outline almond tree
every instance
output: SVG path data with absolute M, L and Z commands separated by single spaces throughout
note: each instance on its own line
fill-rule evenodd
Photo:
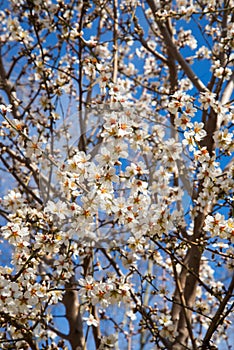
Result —
M 103 0 L 90 1 L 10 0 L 1 2 L 0 48 L 1 128 L 0 152 L 1 170 L 1 193 L 0 210 L 1 218 L 0 314 L 1 326 L 0 345 L 1 349 L 133 349 L 231 349 L 233 328 L 234 252 L 233 248 L 234 232 L 232 192 L 233 184 L 233 88 L 234 4 L 232 0 L 217 1 Z

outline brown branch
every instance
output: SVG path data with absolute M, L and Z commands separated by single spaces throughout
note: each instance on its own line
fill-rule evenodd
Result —
M 97 327 L 93 326 L 92 327 L 93 335 L 96 347 L 96 349 L 98 349 L 101 343 L 101 333 L 100 326 L 99 323 Z M 93 304 L 92 309 L 92 314 L 97 321 L 99 321 L 99 319 L 96 307 Z
M 183 296 L 185 301 L 185 305 L 192 307 L 194 303 L 196 297 L 196 293 L 197 279 L 194 275 L 188 272 L 188 270 L 192 270 L 197 274 L 199 274 L 200 263 L 201 253 L 198 248 L 193 246 L 189 249 L 185 258 L 185 266 L 189 268 L 183 268 L 178 279 L 180 287 L 183 292 Z M 172 318 L 175 323 L 176 328 L 178 332 L 178 335 L 175 342 L 177 344 L 181 344 L 185 345 L 187 343 L 189 332 L 187 327 L 187 323 L 186 318 L 183 311 L 183 307 L 174 303 L 172 310 Z M 176 301 L 180 300 L 180 289 L 176 287 L 174 295 L 174 300 Z M 189 320 L 192 316 L 192 312 L 188 312 Z
M 69 336 L 56 329 L 52 326 L 50 324 L 46 324 L 47 329 L 48 328 L 58 336 L 63 339 L 68 340 L 69 340 Z
M 82 38 L 80 34 L 78 41 L 79 49 L 78 47 L 79 68 L 78 87 L 79 85 L 79 105 L 78 114 L 80 130 L 81 135 L 78 144 L 78 149 L 81 151 L 86 151 L 86 143 L 87 145 L 86 137 L 85 133 L 86 133 L 85 121 L 82 115 L 83 101 L 83 92 L 84 94 L 83 87 L 83 72 L 82 59 L 84 44 L 84 43 Z M 87 3 L 83 1 L 83 3 L 80 14 L 79 25 L 79 32 L 81 33 L 83 27 L 83 23 L 84 17 L 87 7 Z
M 173 258 L 171 258 L 172 265 L 174 274 L 174 277 L 176 285 L 177 291 L 178 289 L 181 304 L 181 308 L 185 319 L 189 335 L 194 350 L 198 349 L 197 348 L 196 343 L 194 338 L 193 333 L 191 322 L 191 312 L 188 307 L 187 309 L 187 304 L 185 298 L 184 293 L 181 286 L 180 280 L 178 276 L 175 264 Z
M 115 83 L 117 82 L 118 64 L 118 0 L 113 0 L 113 9 L 114 19 L 113 38 L 113 73 L 112 80 L 113 78 L 113 83 Z
M 158 18 L 156 14 L 157 10 L 154 0 L 147 0 L 147 2 L 152 11 L 153 14 L 156 22 L 161 33 L 164 39 L 166 47 L 169 49 L 174 59 L 178 62 L 185 73 L 197 89 L 200 92 L 204 92 L 209 90 L 206 87 L 203 83 L 193 71 L 189 65 L 185 60 L 178 50 L 176 46 L 173 42 L 170 34 L 165 24 L 160 18 Z
M 165 248 L 157 241 L 153 241 L 156 245 L 166 253 L 172 258 L 184 269 L 189 273 L 193 275 L 197 280 L 200 285 L 211 295 L 215 297 L 219 300 L 218 296 L 214 293 L 212 289 L 207 286 L 200 278 L 199 275 L 192 270 L 183 262 L 178 258 L 177 258 L 175 254 L 172 253 L 169 249 Z M 191 246 L 198 246 L 198 243 L 196 244 L 183 238 L 184 239 L 182 240 Z
M 138 36 L 137 38 L 145 49 L 151 53 L 152 53 L 153 56 L 161 61 L 165 64 L 167 64 L 167 59 L 160 53 L 154 50 L 149 46 L 147 42 L 143 37 L 143 35 L 139 35 L 139 38 Z M 133 37 L 136 37 L 134 34 L 133 33 Z
M 19 102 L 16 96 L 16 93 L 15 88 L 11 83 L 7 74 L 5 70 L 1 54 L 1 50 L 0 53 L 0 89 L 1 89 L 6 92 L 9 102 L 12 106 L 12 112 L 13 116 L 15 119 L 19 119 L 20 118 L 20 114 L 16 106 L 16 103 L 18 106 L 18 102 Z
M 227 102 L 229 102 L 234 89 L 234 72 L 233 72 L 225 87 L 225 88 L 222 94 L 221 100 L 221 104 L 224 105 L 229 103 Z
M 5 319 L 9 324 L 13 326 L 18 330 L 20 330 L 21 333 L 25 342 L 27 342 L 31 349 L 32 350 L 39 350 L 39 349 L 36 343 L 33 339 L 33 335 L 30 329 L 26 327 L 25 323 L 23 324 L 19 323 L 21 322 L 12 317 L 8 314 L 2 312 L 0 313 L 1 317 L 1 318 Z M 22 342 L 22 339 L 21 340 Z M 7 343 L 7 340 L 6 341 Z
M 0 155 L 0 159 L 1 159 L 4 165 L 12 176 L 17 180 L 17 181 L 23 188 L 26 192 L 27 193 L 31 195 L 39 204 L 41 204 L 43 203 L 41 199 L 26 185 L 24 180 L 20 178 L 20 177 L 14 169 L 10 167 L 10 166 L 7 162 L 2 155 Z
M 203 342 L 203 346 L 202 344 L 201 350 L 205 350 L 209 347 L 209 343 L 212 336 L 215 331 L 216 331 L 222 317 L 222 314 L 228 302 L 233 295 L 234 285 L 234 273 L 233 275 L 230 284 L 225 297 L 223 299 L 219 306 L 218 310 L 216 312 L 208 329 L 206 333 Z
M 5 146 L 1 141 L 0 144 L 0 149 L 2 149 L 2 151 L 8 153 L 9 156 L 13 159 L 17 160 L 19 163 L 24 164 L 25 168 L 26 167 L 32 172 L 33 176 L 34 179 L 37 185 L 39 185 L 39 174 L 38 176 L 39 171 L 35 166 L 34 164 L 31 164 L 29 158 L 24 158 L 22 157 L 9 147 Z
M 221 97 L 221 104 L 224 105 L 228 104 L 232 95 L 232 94 L 234 90 L 234 71 L 231 76 L 226 85 Z M 221 126 L 223 121 L 223 117 L 221 113 L 220 113 L 217 118 L 217 129 L 218 131 Z
M 67 337 L 71 345 L 72 349 L 73 350 L 77 350 L 75 349 L 80 348 L 83 350 L 87 349 L 86 348 L 85 341 L 83 333 L 82 319 L 80 311 L 80 305 L 78 299 L 78 292 L 75 290 L 71 290 L 71 288 L 74 283 L 74 278 L 72 278 L 69 284 L 67 284 L 65 293 L 62 301 L 65 307 L 66 313 L 66 317 L 68 321 L 69 325 L 69 333 Z
M 40 250 L 41 249 L 37 249 L 33 251 L 32 251 L 31 255 L 28 258 L 24 264 L 18 272 L 13 276 L 12 275 L 11 281 L 14 282 L 25 272 L 25 270 L 29 264 L 32 260 L 32 259 L 36 258 L 37 254 Z

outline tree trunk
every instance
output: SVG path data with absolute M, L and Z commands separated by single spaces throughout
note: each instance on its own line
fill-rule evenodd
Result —
M 80 306 L 78 298 L 78 292 L 74 290 L 68 289 L 73 287 L 72 286 L 72 281 L 71 283 L 68 287 L 67 285 L 67 290 L 63 298 L 63 303 L 65 307 L 66 311 L 66 317 L 69 323 L 69 330 L 68 339 L 71 345 L 72 349 L 73 350 L 77 350 L 79 349 L 86 350 L 85 341 L 83 334 L 82 320 L 80 312 Z

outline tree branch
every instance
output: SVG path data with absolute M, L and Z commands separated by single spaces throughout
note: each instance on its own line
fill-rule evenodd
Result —
M 196 350 L 197 348 L 193 334 L 191 322 L 190 323 L 191 317 L 191 311 L 186 307 L 187 305 L 182 287 L 181 286 L 179 278 L 177 272 L 176 267 L 174 263 L 173 258 L 171 258 L 174 275 L 176 286 L 177 290 L 178 290 L 181 303 L 181 307 L 186 323 L 189 335 L 190 338 L 193 346 L 193 350 Z M 189 314 L 190 312 L 190 316 Z
M 67 337 L 71 345 L 72 349 L 73 350 L 75 350 L 80 347 L 82 350 L 86 350 L 85 339 L 83 335 L 83 331 L 82 320 L 80 310 L 80 305 L 78 299 L 78 292 L 75 290 L 71 290 L 70 288 L 74 283 L 74 278 L 72 278 L 70 282 L 66 287 L 67 287 L 62 301 L 65 307 L 66 311 L 66 317 L 68 321 L 69 325 L 69 333 Z
M 1 53 L 0 51 L 0 89 L 2 89 L 6 94 L 8 98 L 9 102 L 12 106 L 12 112 L 13 116 L 15 119 L 19 119 L 20 118 L 20 114 L 17 108 L 16 109 L 16 104 L 18 105 L 19 102 L 16 96 L 16 94 L 14 86 L 10 83 L 9 78 L 9 76 L 7 79 L 7 75 L 3 64 Z
M 200 92 L 204 92 L 209 90 L 206 87 L 203 83 L 193 71 L 178 50 L 175 44 L 174 44 L 170 35 L 167 28 L 163 22 L 158 18 L 156 14 L 157 10 L 154 0 L 147 0 L 147 2 L 152 11 L 153 14 L 156 22 L 163 37 L 165 41 L 165 45 L 170 49 L 171 54 L 172 54 L 174 59 L 178 62 L 185 73 L 197 89 Z
M 233 275 L 230 284 L 225 297 L 223 299 L 219 306 L 218 310 L 216 312 L 208 329 L 206 333 L 204 338 L 203 343 L 201 350 L 205 350 L 209 347 L 209 343 L 211 338 L 213 334 L 217 329 L 217 328 L 220 323 L 220 319 L 222 318 L 222 314 L 228 302 L 233 295 L 234 285 L 234 273 Z

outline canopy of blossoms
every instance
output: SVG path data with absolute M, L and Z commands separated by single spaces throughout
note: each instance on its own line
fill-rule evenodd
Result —
M 101 0 L 91 1 L 39 0 L 1 1 L 0 10 L 0 190 L 1 237 L 0 274 L 0 318 L 1 322 L 0 349 L 115 349 L 120 348 L 184 350 L 229 349 L 233 341 L 234 274 L 233 169 L 234 74 L 233 69 L 234 25 L 233 16 L 234 4 L 232 0 L 217 1 Z

